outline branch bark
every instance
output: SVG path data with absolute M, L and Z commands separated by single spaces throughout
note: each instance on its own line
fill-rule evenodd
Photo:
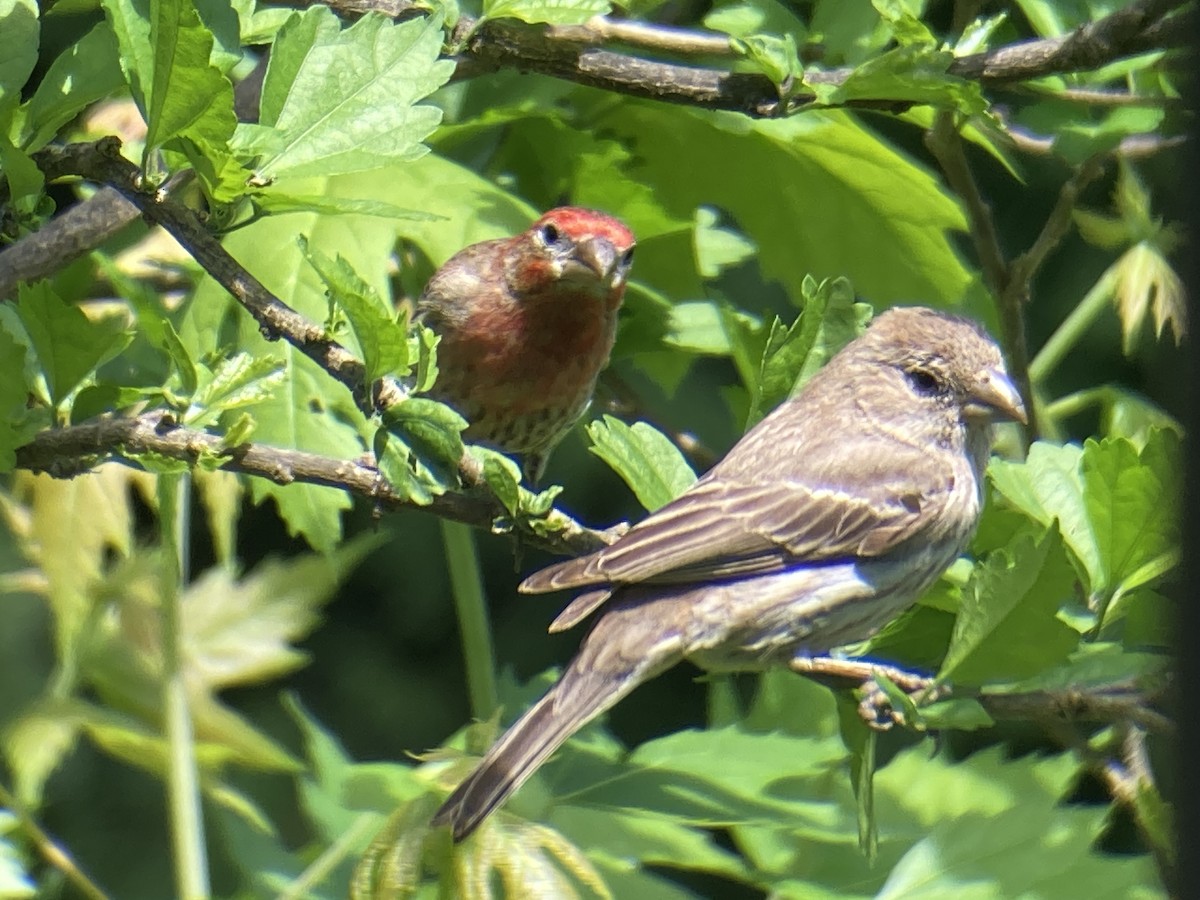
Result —
M 114 460 L 138 467 L 138 458 L 149 454 L 196 464 L 202 460 L 219 460 L 219 468 L 266 479 L 282 486 L 296 482 L 332 487 L 362 498 L 388 509 L 420 509 L 451 520 L 486 529 L 505 512 L 496 499 L 484 493 L 448 493 L 437 497 L 427 506 L 418 506 L 396 492 L 374 467 L 363 462 L 340 460 L 305 452 L 250 443 L 228 446 L 220 436 L 184 427 L 165 412 L 157 411 L 127 418 L 108 417 L 74 426 L 41 432 L 32 441 L 16 451 L 18 467 L 59 477 L 72 477 L 88 470 L 99 460 Z M 579 556 L 612 542 L 612 536 L 585 527 L 556 510 L 547 519 L 557 532 L 547 538 L 529 529 L 522 529 L 522 541 L 556 553 Z
M 875 681 L 881 673 L 907 694 L 926 702 L 949 698 L 976 700 L 992 718 L 1053 723 L 1071 722 L 1128 723 L 1150 732 L 1173 733 L 1174 723 L 1149 705 L 1160 692 L 1123 684 L 1106 686 L 1095 690 L 1035 691 L 1020 693 L 1000 693 L 983 688 L 971 690 L 955 687 L 901 668 L 869 661 L 826 657 L 794 659 L 790 667 L 797 673 L 835 687 L 863 688 L 867 694 L 863 709 L 873 711 L 863 717 L 870 722 L 883 722 L 883 728 L 894 722 L 904 723 L 901 715 L 890 707 Z
M 797 113 L 816 98 L 810 91 L 781 96 L 778 86 L 764 75 L 659 61 L 601 48 L 604 44 L 619 43 L 652 53 L 697 56 L 726 55 L 732 48 L 727 34 L 687 30 L 597 17 L 580 26 L 528 25 L 511 20 L 480 21 L 463 16 L 455 27 L 451 41 L 462 46 L 455 78 L 461 80 L 507 68 L 537 73 L 633 96 L 767 118 Z M 1091 70 L 1132 54 L 1188 45 L 1190 15 L 1163 17 L 1184 4 L 1179 0 L 1142 0 L 1057 38 L 1025 41 L 952 60 L 947 74 L 988 84 L 1003 84 L 1062 73 Z M 411 15 L 413 7 L 400 4 L 404 11 L 397 13 L 397 0 L 334 0 L 328 5 L 345 15 L 357 16 L 372 7 L 391 15 Z M 827 70 L 810 69 L 805 76 L 808 81 L 837 85 L 849 78 L 851 68 Z M 852 100 L 847 106 L 891 110 L 910 106 L 888 98 Z

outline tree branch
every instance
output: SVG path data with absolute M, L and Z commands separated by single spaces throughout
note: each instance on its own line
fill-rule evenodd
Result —
M 127 418 L 107 417 L 78 425 L 41 432 L 32 441 L 16 451 L 18 467 L 59 477 L 70 477 L 89 470 L 97 460 L 115 460 L 139 468 L 138 457 L 150 454 L 195 464 L 203 460 L 219 460 L 219 468 L 266 479 L 283 486 L 296 482 L 333 487 L 390 509 L 416 509 L 487 530 L 497 517 L 506 514 L 495 498 L 479 493 L 447 493 L 434 498 L 428 506 L 419 506 L 397 493 L 375 468 L 360 461 L 338 460 L 302 451 L 284 449 L 251 443 L 229 446 L 219 436 L 181 426 L 168 413 L 157 411 Z M 552 511 L 547 521 L 557 532 L 546 537 L 522 528 L 522 541 L 559 554 L 580 555 L 606 545 L 613 538 L 583 526 L 559 511 Z
M 1025 429 L 1026 441 L 1038 433 L 1037 415 L 1029 369 L 1030 360 L 1026 338 L 1024 310 L 1030 299 L 1033 280 L 1048 256 L 1061 242 L 1071 227 L 1071 214 L 1082 190 L 1102 173 L 1106 155 L 1098 155 L 1082 163 L 1063 185 L 1055 204 L 1033 244 L 1009 263 L 1001 247 L 991 209 L 982 196 L 966 158 L 964 143 L 952 113 L 944 111 L 937 115 L 934 126 L 926 135 L 925 143 L 942 170 L 950 189 L 963 201 L 969 224 L 969 233 L 988 288 L 996 302 L 1001 323 L 1002 337 L 1013 377 L 1025 401 L 1029 419 Z
M 1083 25 L 1061 37 L 1026 41 L 956 59 L 949 69 L 950 73 L 966 79 L 993 82 L 1017 81 L 1061 73 L 1096 69 L 1126 55 L 1186 45 L 1189 32 L 1181 16 L 1166 21 L 1162 17 L 1184 4 L 1176 0 L 1139 0 L 1098 20 Z
M 903 723 L 902 717 L 889 707 L 876 682 L 877 675 L 882 674 L 908 694 L 926 703 L 950 697 L 976 700 L 992 718 L 1059 723 L 1066 721 L 1113 722 L 1130 723 L 1151 732 L 1172 733 L 1175 725 L 1170 719 L 1149 707 L 1157 693 L 1124 684 L 1104 686 L 1095 690 L 1033 691 L 1018 693 L 1003 693 L 985 688 L 970 690 L 956 687 L 904 669 L 867 660 L 852 660 L 828 657 L 794 659 L 790 667 L 797 673 L 835 687 L 860 687 L 868 693 L 863 705 L 873 712 L 863 716 L 870 722 L 880 722 L 887 728 L 893 722 Z
M 16 297 L 18 282 L 36 280 L 47 277 L 79 257 L 88 253 L 138 218 L 139 211 L 114 188 L 103 188 L 86 201 L 76 204 L 50 221 L 37 231 L 25 236 L 0 252 L 0 301 Z
M 450 43 L 461 46 L 456 81 L 508 68 L 547 75 L 617 93 L 704 108 L 740 112 L 752 117 L 768 118 L 796 113 L 815 100 L 815 94 L 802 91 L 783 98 L 778 87 L 765 75 L 653 60 L 601 48 L 604 44 L 619 43 L 652 53 L 697 56 L 727 55 L 732 47 L 728 35 L 598 17 L 574 26 L 529 25 L 508 19 L 480 21 L 464 16 L 455 26 Z M 1133 4 L 1060 37 L 1026 41 L 952 60 L 946 73 L 963 79 L 999 84 L 1056 74 L 1094 69 L 1131 54 L 1187 45 L 1189 16 L 1162 17 L 1183 4 L 1182 0 L 1139 0 Z M 415 8 L 404 0 L 332 0 L 328 6 L 345 16 L 356 17 L 371 9 L 396 17 L 412 16 Z M 829 70 L 810 69 L 805 76 L 810 83 L 842 84 L 853 71 L 849 68 Z M 889 98 L 866 99 L 847 102 L 847 106 L 892 110 L 909 106 Z
M 113 187 L 150 221 L 163 227 L 187 249 L 202 267 L 236 299 L 259 323 L 262 334 L 269 340 L 285 339 L 349 389 L 361 407 L 370 413 L 373 408 L 367 389 L 364 365 L 336 341 L 327 338 L 322 328 L 294 311 L 272 294 L 234 259 L 188 208 L 172 199 L 163 190 L 151 191 L 144 186 L 138 167 L 120 155 L 120 141 L 114 137 L 106 137 L 94 143 L 83 143 L 50 148 L 36 153 L 35 160 L 49 179 L 70 174 Z M 393 384 L 383 386 L 376 402 L 385 406 L 403 399 L 403 390 Z

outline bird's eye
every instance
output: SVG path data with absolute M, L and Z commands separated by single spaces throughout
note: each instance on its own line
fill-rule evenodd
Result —
M 621 259 L 621 266 L 627 267 L 631 265 L 634 255 L 634 247 L 630 247 L 623 255 Z
M 548 246 L 552 245 L 558 242 L 560 238 L 560 232 L 553 224 L 547 223 L 542 226 L 540 230 L 540 235 L 543 242 Z
M 910 383 L 917 392 L 925 395 L 936 393 L 940 387 L 940 382 L 936 375 L 927 369 L 916 368 L 905 372 Z

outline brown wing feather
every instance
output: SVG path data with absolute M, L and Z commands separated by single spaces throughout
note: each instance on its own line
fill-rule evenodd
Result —
M 676 583 L 777 571 L 800 559 L 818 562 L 854 556 L 883 555 L 914 532 L 921 508 L 940 499 L 936 496 L 919 496 L 902 481 L 874 493 L 872 500 L 834 488 L 817 488 L 795 481 L 766 485 L 723 482 L 718 484 L 702 482 L 631 530 L 613 545 L 584 558 L 559 563 L 530 576 L 520 585 L 523 592 L 536 593 L 597 584 Z

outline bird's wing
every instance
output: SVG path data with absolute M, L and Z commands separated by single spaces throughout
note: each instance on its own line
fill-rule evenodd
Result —
M 867 496 L 842 488 L 810 485 L 799 481 L 740 483 L 724 479 L 702 482 L 641 523 L 609 547 L 583 558 L 559 563 L 528 577 L 521 586 L 523 592 L 534 593 L 598 584 L 681 583 L 759 574 L 783 569 L 799 560 L 815 562 L 885 554 L 916 531 L 929 504 L 940 502 L 942 491 L 920 493 L 902 473 L 890 480 L 874 481 Z

